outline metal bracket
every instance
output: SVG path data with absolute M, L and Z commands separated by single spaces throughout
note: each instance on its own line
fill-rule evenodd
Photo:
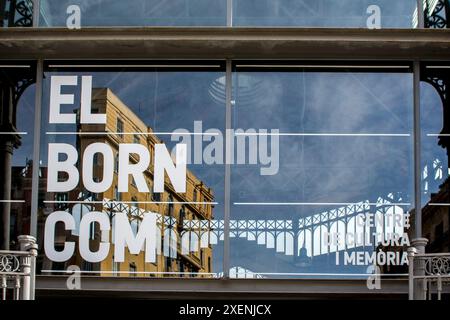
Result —
M 421 80 L 433 86 L 441 98 L 443 110 L 443 127 L 441 131 L 442 136 L 439 136 L 439 140 L 438 144 L 445 149 L 447 149 L 447 153 L 450 157 L 450 137 L 448 136 L 450 133 L 450 74 L 449 69 L 427 69 L 421 74 L 423 75 Z

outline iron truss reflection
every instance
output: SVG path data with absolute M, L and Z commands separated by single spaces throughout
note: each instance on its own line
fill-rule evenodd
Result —
M 403 215 L 407 212 L 398 202 L 402 200 L 391 193 L 384 197 L 379 197 L 375 203 L 371 203 L 367 200 L 333 209 L 294 220 L 259 219 L 237 220 L 230 220 L 230 237 L 255 243 L 255 244 L 285 255 L 313 258 L 317 256 L 365 246 L 367 250 L 373 250 L 380 240 L 390 238 L 393 234 L 402 236 L 405 231 L 404 226 L 398 226 L 388 222 L 388 217 L 394 215 Z M 224 239 L 224 220 L 177 219 L 171 216 L 165 216 L 157 213 L 157 229 L 156 240 L 157 254 L 176 259 L 178 254 L 187 255 L 217 244 Z M 114 215 L 119 212 L 126 213 L 130 219 L 133 232 L 137 234 L 140 222 L 147 212 L 143 209 L 105 198 L 102 202 L 103 212 L 107 213 L 111 220 L 112 230 L 114 230 Z M 332 243 L 324 241 L 326 235 L 336 233 L 343 235 L 350 233 L 361 234 L 365 241 L 351 245 L 344 243 Z M 357 223 L 357 215 L 364 215 L 369 213 L 376 215 L 383 222 L 375 226 L 368 226 Z M 72 213 L 77 221 L 81 220 L 82 212 L 88 212 L 94 208 L 89 199 L 85 199 L 81 209 Z M 379 234 L 381 238 L 374 239 L 373 233 Z M 367 246 L 370 237 L 371 246 Z

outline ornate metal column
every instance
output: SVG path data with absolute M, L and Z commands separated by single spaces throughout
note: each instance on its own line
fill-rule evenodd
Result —
M 35 282 L 35 262 L 37 254 L 37 249 L 36 238 L 31 236 L 23 235 L 18 237 L 18 240 L 20 244 L 20 250 L 24 252 L 29 252 L 31 255 L 22 257 L 21 262 L 21 268 L 24 273 L 29 275 L 23 278 L 23 288 L 21 292 L 21 300 L 34 300 Z
M 449 173 L 450 165 L 450 68 L 435 68 L 433 69 L 427 69 L 424 73 L 423 71 L 424 77 L 422 80 L 432 85 L 436 90 L 441 98 L 443 111 L 442 115 L 443 121 L 443 127 L 440 133 L 441 135 L 438 139 L 438 143 L 442 148 L 446 149 L 447 157 L 447 163 L 445 168 Z M 449 216 L 448 217 L 448 221 L 450 224 L 450 207 L 447 208 Z M 450 202 L 450 199 L 446 199 L 447 202 Z M 450 250 L 450 246 L 448 249 Z
M 11 182 L 11 171 L 13 150 L 21 145 L 21 138 L 16 129 L 16 118 L 18 101 L 25 90 L 30 84 L 34 83 L 34 74 L 32 68 L 11 68 L 0 69 L 0 227 L 0 250 L 9 250 L 10 240 Z
M 0 140 L 0 175 L 1 179 L 0 184 L 0 249 L 9 250 L 10 232 L 10 209 L 11 205 L 9 201 L 11 197 L 11 162 L 13 150 L 20 145 L 20 136 L 15 134 L 16 112 L 16 108 L 18 99 L 25 88 L 21 89 L 23 82 L 15 80 L 18 78 L 7 73 L 2 70 L 0 77 L 0 133 L 1 131 Z M 26 27 L 32 27 L 33 4 L 31 0 L 0 0 L 0 28 L 17 26 Z
M 413 296 L 413 300 L 426 300 L 426 281 L 423 279 L 413 279 L 413 289 L 414 287 Z M 425 254 L 425 248 L 429 239 L 421 238 L 411 240 L 411 244 L 416 250 L 416 254 Z M 414 259 L 413 264 L 414 276 L 425 276 L 425 265 L 424 261 Z
M 438 145 L 445 149 L 447 154 L 447 170 L 449 169 L 450 163 L 450 70 L 445 68 L 422 68 L 421 73 L 421 80 L 430 84 L 435 88 L 441 98 L 443 111 L 442 114 L 443 122 L 443 126 L 438 139 Z M 450 0 L 426 0 L 424 3 L 424 24 L 425 28 L 450 28 L 448 20 L 450 16 Z M 410 288 L 410 299 L 426 300 L 426 281 L 423 279 L 410 280 L 410 286 L 413 282 L 413 288 Z M 414 265 L 410 267 L 413 273 L 410 277 L 425 275 L 424 261 L 420 260 L 414 260 Z M 419 238 L 412 241 L 413 246 L 417 249 L 417 254 L 424 254 L 426 245 L 429 241 L 423 238 Z M 414 253 L 410 252 L 412 260 Z
M 18 100 L 25 89 L 34 80 L 30 82 L 30 76 L 22 75 L 20 71 L 13 68 L 10 73 L 4 70 L 0 70 L 0 153 L 0 221 L 0 250 L 9 250 L 10 240 L 10 228 L 11 194 L 11 164 L 13 149 L 20 146 L 20 137 L 16 132 L 16 110 Z M 0 27 L 16 27 L 14 26 L 28 27 L 32 27 L 33 5 L 32 0 L 0 0 Z

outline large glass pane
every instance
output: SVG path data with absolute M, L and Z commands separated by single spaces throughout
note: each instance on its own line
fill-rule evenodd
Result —
M 288 26 L 311 27 L 324 27 L 379 28 L 411 28 L 415 27 L 414 19 L 417 6 L 417 0 L 402 0 L 396 1 L 384 0 L 274 0 L 234 0 L 233 5 L 233 26 Z
M 234 77 L 234 97 L 233 118 L 235 161 L 232 171 L 231 276 L 238 277 L 328 277 L 360 276 L 377 270 L 384 273 L 404 273 L 404 260 L 406 256 L 400 239 L 407 240 L 409 210 L 413 208 L 412 121 L 412 75 L 407 72 L 358 70 L 320 71 L 318 67 L 314 69 L 295 68 L 282 70 L 248 69 L 238 65 Z M 395 257 L 395 261 L 384 262 L 382 255 Z M 382 252 L 375 265 L 380 269 L 374 269 L 373 257 L 378 258 L 378 252 Z
M 40 0 L 40 25 L 53 27 L 56 26 L 72 26 L 79 21 L 80 27 L 97 26 L 221 26 L 226 25 L 226 0 L 135 0 L 131 1 L 99 0 L 95 1 L 89 0 Z
M 448 252 L 450 248 L 450 240 L 449 231 L 450 219 L 449 211 L 450 207 L 449 178 L 450 174 L 449 165 L 450 127 L 449 111 L 450 103 L 449 97 L 450 89 L 450 68 L 448 64 L 424 66 L 422 74 L 421 97 L 421 130 L 422 190 L 422 234 L 429 242 L 426 251 L 430 253 L 437 252 Z
M 212 162 L 204 146 L 216 141 L 219 145 L 215 152 L 222 155 L 221 139 L 225 121 L 225 101 L 221 99 L 220 92 L 224 74 L 221 62 L 210 65 L 169 66 L 174 63 L 152 67 L 138 67 L 112 70 L 104 69 L 59 69 L 51 66 L 45 74 L 44 84 L 41 153 L 41 188 L 46 190 L 41 196 L 42 221 L 45 225 L 45 242 L 48 246 L 38 268 L 42 274 L 56 274 L 74 266 L 79 267 L 84 275 L 158 277 L 166 276 L 181 277 L 216 277 L 222 270 L 222 235 L 219 225 L 223 218 L 224 196 L 224 167 L 220 160 Z M 74 174 L 51 165 L 51 156 L 54 162 L 64 162 L 70 158 L 66 150 L 70 150 L 78 156 L 72 170 L 80 172 L 79 181 L 69 187 L 53 185 L 69 181 Z M 101 245 L 109 245 L 106 255 L 96 261 L 82 252 L 80 242 L 89 237 L 90 250 L 97 251 Z M 72 231 L 65 231 L 62 222 L 53 227 L 49 222 L 55 211 L 63 211 L 74 224 Z M 69 120 L 70 124 L 49 116 L 53 103 L 61 103 L 61 111 Z M 59 259 L 53 250 L 61 251 L 72 240 L 76 247 L 68 256 Z M 94 217 L 105 217 L 105 226 L 84 222 L 94 210 Z M 134 238 L 148 235 L 145 244 L 131 244 Z M 83 116 L 83 109 L 90 104 L 93 115 Z M 127 166 L 140 168 L 136 174 L 129 173 Z M 55 92 L 71 97 L 60 100 Z M 106 115 L 106 119 L 94 120 L 99 114 Z M 92 187 L 96 183 L 106 183 L 100 188 Z M 185 162 L 186 172 L 179 170 Z M 130 238 L 124 241 L 127 231 Z M 39 235 L 44 238 L 44 228 Z M 123 241 L 127 243 L 123 251 Z
M 32 195 L 31 185 L 33 165 L 33 144 L 35 76 L 35 67 L 25 62 L 10 62 L 0 61 L 0 184 L 0 250 L 10 249 L 19 250 L 18 236 L 30 234 L 30 226 L 31 199 Z

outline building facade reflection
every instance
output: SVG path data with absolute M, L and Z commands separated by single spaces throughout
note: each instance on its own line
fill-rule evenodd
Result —
M 113 183 L 108 190 L 100 194 L 94 194 L 86 191 L 80 183 L 79 188 L 67 193 L 45 194 L 45 211 L 50 211 L 48 205 L 53 205 L 59 210 L 66 210 L 74 216 L 78 228 L 83 214 L 92 211 L 102 211 L 107 213 L 110 219 L 112 230 L 109 240 L 112 244 L 108 258 L 99 264 L 84 262 L 78 254 L 64 264 L 54 263 L 45 258 L 41 268 L 50 272 L 65 269 L 71 265 L 80 266 L 83 272 L 108 276 L 198 276 L 212 274 L 212 248 L 195 238 L 193 233 L 188 232 L 186 236 L 181 227 L 188 221 L 211 221 L 213 217 L 213 190 L 191 172 L 187 171 L 187 185 L 185 194 L 176 193 L 166 175 L 164 193 L 145 193 L 139 192 L 133 178 L 129 179 L 128 192 L 122 193 L 118 191 L 118 149 L 120 143 L 131 143 L 144 145 L 153 156 L 155 144 L 164 142 L 140 119 L 108 88 L 93 89 L 92 108 L 94 113 L 103 113 L 107 115 L 106 125 L 78 125 L 76 143 L 77 149 L 82 155 L 87 146 L 97 142 L 105 143 L 112 148 L 115 158 Z M 144 251 L 137 255 L 126 253 L 125 262 L 121 263 L 114 262 L 114 241 L 113 235 L 115 215 L 118 212 L 124 212 L 129 218 L 134 234 L 138 232 L 143 216 L 146 212 L 157 213 L 158 217 L 157 252 L 157 261 L 153 263 L 144 263 Z M 71 235 L 61 229 L 56 231 L 56 248 L 70 239 L 75 240 L 80 230 L 74 230 Z M 100 155 L 94 158 L 94 180 L 102 181 L 104 161 Z M 90 246 L 97 249 L 103 237 L 97 227 L 92 225 Z M 152 190 L 154 175 L 154 157 L 152 156 L 150 167 L 144 172 L 147 185 Z M 131 155 L 129 161 L 134 164 L 139 160 L 135 155 Z M 77 165 L 81 170 L 83 164 L 81 159 Z

